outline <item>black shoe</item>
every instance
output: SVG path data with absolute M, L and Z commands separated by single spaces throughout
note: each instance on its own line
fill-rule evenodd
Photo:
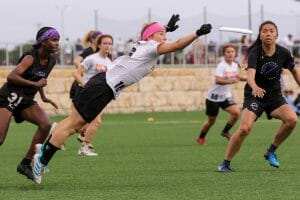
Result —
M 25 176 L 29 179 L 33 180 L 33 176 L 32 167 L 30 165 L 26 165 L 21 163 L 17 166 L 17 172 Z

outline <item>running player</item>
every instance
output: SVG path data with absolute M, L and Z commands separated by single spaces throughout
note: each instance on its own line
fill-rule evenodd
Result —
M 98 36 L 100 36 L 102 33 L 100 31 L 92 30 L 87 33 L 86 34 L 83 39 L 83 45 L 88 47 L 84 49 L 81 54 L 76 57 L 74 62 L 75 64 L 76 69 L 80 68 L 81 66 L 81 62 L 88 56 L 95 53 L 99 50 L 97 46 L 96 40 Z M 70 91 L 70 98 L 72 101 L 74 97 L 77 92 L 77 90 L 79 87 L 78 83 L 75 79 L 71 86 Z M 87 125 L 77 132 L 81 133 L 78 136 L 78 140 L 81 142 L 83 142 L 84 138 L 84 133 L 87 127 Z M 93 145 L 91 144 L 89 145 L 90 149 L 93 149 Z M 71 106 L 72 111 L 74 108 L 73 103 Z M 65 149 L 65 145 L 62 145 L 62 149 Z
M 78 94 L 80 92 L 89 79 L 98 73 L 105 72 L 112 67 L 112 63 L 109 57 L 110 52 L 111 53 L 113 41 L 113 36 L 105 34 L 98 37 L 96 43 L 99 49 L 99 51 L 85 58 L 81 64 L 82 65 L 76 69 L 78 70 L 74 73 L 74 77 L 79 84 L 77 91 Z M 97 156 L 98 154 L 94 152 L 91 148 L 91 142 L 95 135 L 98 127 L 99 127 L 102 121 L 103 112 L 102 112 L 90 123 L 89 123 L 85 131 L 82 143 L 80 148 L 78 152 L 79 155 L 90 156 Z
M 276 24 L 271 21 L 264 21 L 259 28 L 259 34 L 254 44 L 250 47 L 248 56 L 247 79 L 247 83 L 244 90 L 244 102 L 240 126 L 236 132 L 231 138 L 228 144 L 223 163 L 217 167 L 220 172 L 231 172 L 230 162 L 239 150 L 244 140 L 250 133 L 255 121 L 260 117 L 263 112 L 266 112 L 268 119 L 275 118 L 281 120 L 282 123 L 276 131 L 275 137 L 264 155 L 264 157 L 271 166 L 278 168 L 280 164 L 275 153 L 276 150 L 291 133 L 295 127 L 297 122 L 297 116 L 284 99 L 281 92 L 280 77 L 283 68 L 289 69 L 299 86 L 300 84 L 300 73 L 295 67 L 294 59 L 289 51 L 280 45 L 276 44 L 276 40 L 278 36 L 278 30 Z
M 56 63 L 56 60 L 53 54 L 59 49 L 59 43 L 60 35 L 54 28 L 48 27 L 43 27 L 38 32 L 36 38 L 36 43 L 30 51 L 23 54 L 15 68 L 10 73 L 7 78 L 7 81 L 0 90 L 0 145 L 3 144 L 7 134 L 11 119 L 13 116 L 17 124 L 25 120 L 37 126 L 37 129 L 34 135 L 30 146 L 24 158 L 17 167 L 17 171 L 21 174 L 25 175 L 28 179 L 33 179 L 31 163 L 35 150 L 35 144 L 44 142 L 48 135 L 52 122 L 46 113 L 37 103 L 34 99 L 35 94 L 39 91 L 42 101 L 51 104 L 56 108 L 58 108 L 56 104 L 45 96 L 43 88 L 47 85 L 47 78 Z
M 233 45 L 229 44 L 223 47 L 223 51 L 224 59 L 217 66 L 212 86 L 209 90 L 206 100 L 206 114 L 208 118 L 204 123 L 199 136 L 197 139 L 197 142 L 202 145 L 206 143 L 205 137 L 209 130 L 215 122 L 220 108 L 221 108 L 230 114 L 230 117 L 227 122 L 220 135 L 230 140 L 231 135 L 229 131 L 236 122 L 240 114 L 240 106 L 236 104 L 232 97 L 231 90 L 231 85 L 237 83 L 241 80 L 246 81 L 247 80 L 239 75 L 239 69 L 238 65 L 234 60 L 236 56 L 236 51 Z

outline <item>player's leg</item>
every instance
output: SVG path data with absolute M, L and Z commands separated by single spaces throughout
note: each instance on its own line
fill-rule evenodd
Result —
M 219 106 L 217 102 L 213 102 L 207 99 L 206 100 L 206 112 L 207 118 L 202 127 L 199 135 L 197 139 L 197 142 L 200 144 L 206 144 L 205 136 L 206 136 L 210 128 L 212 127 L 216 120 L 219 110 Z
M 236 103 L 225 108 L 224 110 L 230 114 L 230 116 L 228 120 L 221 133 L 221 135 L 229 140 L 231 137 L 230 129 L 232 128 L 238 119 L 240 114 L 240 105 L 239 107 Z
M 43 143 L 46 139 L 48 136 L 52 123 L 50 119 L 46 113 L 39 105 L 35 104 L 34 104 L 21 111 L 20 115 L 22 119 L 23 119 L 36 125 L 37 129 L 33 137 L 30 145 L 25 156 L 22 160 L 17 167 L 17 171 L 22 174 L 26 176 L 29 179 L 33 179 L 32 169 L 31 164 L 33 157 L 35 153 L 35 145 L 39 143 Z
M 223 163 L 219 165 L 218 170 L 221 172 L 229 172 L 231 171 L 230 164 L 231 161 L 236 154 L 239 150 L 243 142 L 248 135 L 249 135 L 257 116 L 255 113 L 245 108 L 242 113 L 241 122 L 241 123 L 238 129 L 233 135 L 230 140 L 227 147 Z
M 269 164 L 274 167 L 279 167 L 280 165 L 277 159 L 276 153 L 275 152 L 276 150 L 279 146 L 292 132 L 296 125 L 298 120 L 296 114 L 288 104 L 283 104 L 271 112 L 271 117 L 273 117 L 277 119 L 280 119 L 282 122 L 280 126 L 277 130 L 274 138 L 272 142 L 264 155 L 265 159 L 268 160 Z
M 103 113 L 102 111 L 88 126 L 85 133 L 84 132 L 85 137 L 83 139 L 82 144 L 78 152 L 80 154 L 78 155 L 95 156 L 99 154 L 95 153 L 92 147 L 93 147 L 91 143 L 94 138 L 96 134 L 97 130 L 101 124 L 102 123 L 102 119 Z
M 0 145 L 2 145 L 4 143 L 8 130 L 12 116 L 12 112 L 8 110 L 5 108 L 0 108 Z

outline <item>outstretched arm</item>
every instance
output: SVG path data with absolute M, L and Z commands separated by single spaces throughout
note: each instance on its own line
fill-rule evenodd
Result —
M 169 53 L 177 51 L 183 49 L 190 44 L 196 39 L 200 36 L 203 35 L 210 33 L 212 26 L 209 24 L 203 24 L 196 32 L 189 35 L 183 37 L 174 42 L 168 43 L 161 43 L 158 47 L 158 54 L 160 55 Z

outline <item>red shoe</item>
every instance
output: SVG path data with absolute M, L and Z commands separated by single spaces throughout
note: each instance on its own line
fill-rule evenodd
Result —
M 198 136 L 197 141 L 200 145 L 205 145 L 206 143 L 206 142 L 205 138 L 201 138 L 199 137 Z

